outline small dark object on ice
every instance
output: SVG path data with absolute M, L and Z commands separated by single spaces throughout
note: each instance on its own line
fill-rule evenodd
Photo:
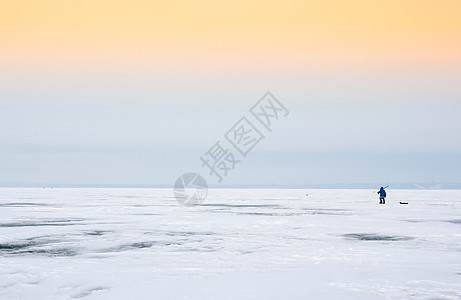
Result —
M 408 204 L 408 202 L 398 202 L 401 204 Z

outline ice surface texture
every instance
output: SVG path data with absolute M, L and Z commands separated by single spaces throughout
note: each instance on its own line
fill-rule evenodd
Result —
M 205 205 L 194 207 L 182 207 L 175 201 L 172 189 L 0 189 L 0 299 L 126 299 L 130 298 L 153 299 L 310 299 L 322 298 L 387 299 L 392 298 L 439 299 L 459 299 L 461 294 L 461 191 L 430 191 L 390 190 L 386 205 L 380 205 L 375 192 L 370 190 L 210 189 Z M 406 201 L 409 205 L 400 205 L 398 201 Z

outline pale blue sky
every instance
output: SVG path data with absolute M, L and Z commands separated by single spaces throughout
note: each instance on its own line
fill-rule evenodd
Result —
M 22 70 L 4 69 L 0 74 L 0 161 L 0 183 L 81 184 L 172 184 L 179 174 L 190 171 L 202 173 L 211 184 L 216 183 L 201 166 L 200 157 L 231 128 L 268 89 L 290 110 L 289 116 L 276 123 L 272 132 L 224 179 L 223 184 L 297 184 L 440 181 L 445 182 L 461 182 L 461 143 L 459 137 L 461 125 L 461 70 L 454 68 L 419 68 L 414 67 L 381 69 L 341 67 L 311 70 L 261 70 L 224 73 L 203 68 L 165 72 L 126 69 L 82 71 L 54 68 L 45 71 L 26 67 Z

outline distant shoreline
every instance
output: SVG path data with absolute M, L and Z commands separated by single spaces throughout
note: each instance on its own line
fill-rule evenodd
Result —
M 376 189 L 385 184 L 323 184 L 301 185 L 210 185 L 209 189 Z M 137 188 L 172 188 L 174 184 L 147 185 L 139 184 L 140 185 L 118 184 L 30 184 L 0 183 L 0 188 L 38 188 L 42 189 L 63 188 L 122 188 L 126 189 Z M 389 183 L 390 187 L 387 189 L 401 189 L 424 190 L 461 190 L 461 183 Z

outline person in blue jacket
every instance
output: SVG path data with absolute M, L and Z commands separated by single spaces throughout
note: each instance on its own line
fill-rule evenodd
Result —
M 382 186 L 379 191 L 377 193 L 379 194 L 380 198 L 379 197 L 380 201 L 379 204 L 385 204 L 386 192 L 384 188 Z

